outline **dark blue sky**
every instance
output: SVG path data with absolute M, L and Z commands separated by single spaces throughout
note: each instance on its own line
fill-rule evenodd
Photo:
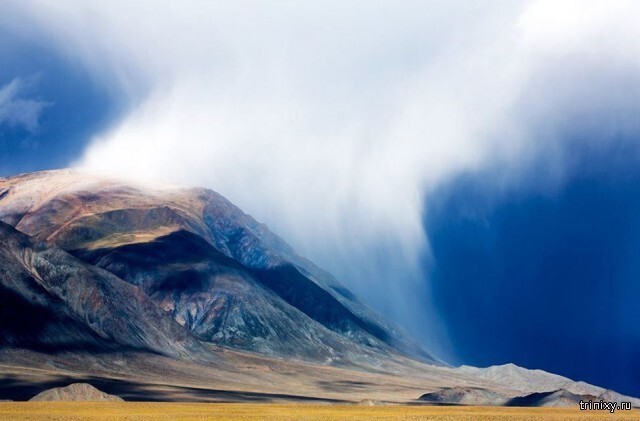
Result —
M 0 89 L 18 78 L 21 87 L 13 100 L 31 100 L 43 103 L 38 126 L 31 130 L 19 124 L 10 124 L 0 122 L 0 176 L 45 169 L 58 168 L 68 166 L 82 151 L 90 136 L 106 126 L 117 114 L 115 103 L 101 87 L 92 80 L 84 68 L 62 56 L 48 43 L 41 44 L 31 39 L 17 35 L 13 32 L 3 31 L 0 25 Z
M 429 267 L 435 300 L 446 324 L 460 363 L 482 366 L 511 362 L 530 368 L 539 368 L 637 396 L 640 392 L 640 307 L 637 303 L 640 291 L 640 167 L 634 139 L 609 143 L 606 147 L 587 148 L 589 141 L 569 143 L 565 146 L 572 163 L 562 183 L 551 186 L 549 162 L 542 158 L 523 170 L 518 182 L 505 184 L 506 172 L 495 170 L 463 175 L 442 188 L 430 201 L 425 219 L 436 263 Z

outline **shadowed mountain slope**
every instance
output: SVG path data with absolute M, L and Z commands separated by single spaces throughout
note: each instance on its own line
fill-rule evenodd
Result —
M 135 349 L 150 351 L 171 356 L 195 358 L 209 355 L 205 347 L 156 306 L 150 299 L 136 288 L 106 271 L 87 265 L 53 245 L 36 241 L 5 223 L 0 222 L 0 302 L 0 328 L 2 332 L 0 344 L 58 352 L 69 350 L 93 351 L 98 350 Z
M 109 271 L 137 286 L 178 322 L 203 341 L 275 356 L 289 356 L 326 362 L 338 362 L 346 356 L 351 361 L 363 360 L 372 352 L 324 326 L 345 330 L 358 328 L 360 321 L 322 289 L 302 276 L 292 266 L 260 270 L 249 270 L 239 263 L 221 253 L 202 238 L 188 231 L 179 230 L 148 242 L 129 244 L 106 249 L 80 250 L 72 252 L 85 261 Z M 389 347 L 382 343 L 372 341 L 371 346 L 380 351 L 390 351 Z
M 587 395 L 577 395 L 566 390 L 561 389 L 556 391 L 548 392 L 533 393 L 525 396 L 513 398 L 506 403 L 507 406 L 536 407 L 578 407 L 580 401 L 598 400 L 595 396 Z

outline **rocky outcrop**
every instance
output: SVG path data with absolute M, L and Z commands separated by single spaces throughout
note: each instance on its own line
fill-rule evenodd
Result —
M 443 388 L 437 391 L 422 395 L 419 400 L 423 402 L 427 402 L 436 404 L 463 405 L 488 405 L 492 406 L 503 405 L 510 399 L 506 396 L 501 394 L 484 388 L 464 387 L 453 387 L 451 388 Z
M 358 402 L 358 405 L 363 406 L 381 406 L 385 404 L 377 400 L 369 399 L 363 399 Z
M 122 402 L 123 399 L 117 396 L 107 394 L 86 383 L 75 383 L 65 387 L 57 387 L 42 392 L 30 399 L 30 401 L 80 401 L 93 402 L 116 401 Z

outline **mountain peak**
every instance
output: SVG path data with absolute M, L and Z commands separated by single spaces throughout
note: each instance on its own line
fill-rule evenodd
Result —
M 0 179 L 0 221 L 7 223 L 37 242 L 46 242 L 63 250 L 79 261 L 106 272 L 135 287 L 190 334 L 205 343 L 220 345 L 276 356 L 328 361 L 370 360 L 394 352 L 410 355 L 434 363 L 438 361 L 397 327 L 384 320 L 364 305 L 332 276 L 298 254 L 283 240 L 216 192 L 206 189 L 128 182 L 114 178 L 73 169 L 38 172 Z

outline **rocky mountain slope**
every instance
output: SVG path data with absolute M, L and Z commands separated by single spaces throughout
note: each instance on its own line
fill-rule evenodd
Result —
M 108 272 L 86 264 L 54 246 L 33 239 L 0 221 L 0 329 L 0 344 L 39 350 L 50 350 L 58 352 L 65 350 L 84 350 L 141 349 L 173 356 L 191 357 L 204 356 L 205 348 L 188 332 L 156 306 L 151 300 L 136 288 Z
M 65 264 L 84 262 L 83 268 L 114 280 L 113 285 L 125 281 L 148 307 L 151 301 L 155 306 L 148 314 L 165 313 L 184 329 L 183 336 L 196 338 L 202 342 L 287 358 L 292 357 L 327 363 L 353 362 L 374 363 L 376 358 L 391 353 L 403 353 L 435 364 L 437 360 L 415 342 L 370 310 L 334 278 L 294 252 L 285 242 L 212 190 L 150 185 L 136 185 L 71 170 L 60 170 L 23 175 L 0 180 L 0 221 L 29 237 L 21 240 L 33 248 L 41 240 L 56 249 L 55 255 L 64 256 Z M 91 324 L 105 325 L 114 315 L 103 312 Z M 93 295 L 93 281 L 86 281 L 81 288 L 84 294 Z M 17 260 L 17 268 L 33 272 L 30 262 Z M 8 244 L 4 246 L 8 254 L 13 246 Z M 129 293 L 123 290 L 122 302 Z M 127 316 L 124 309 L 117 317 Z

